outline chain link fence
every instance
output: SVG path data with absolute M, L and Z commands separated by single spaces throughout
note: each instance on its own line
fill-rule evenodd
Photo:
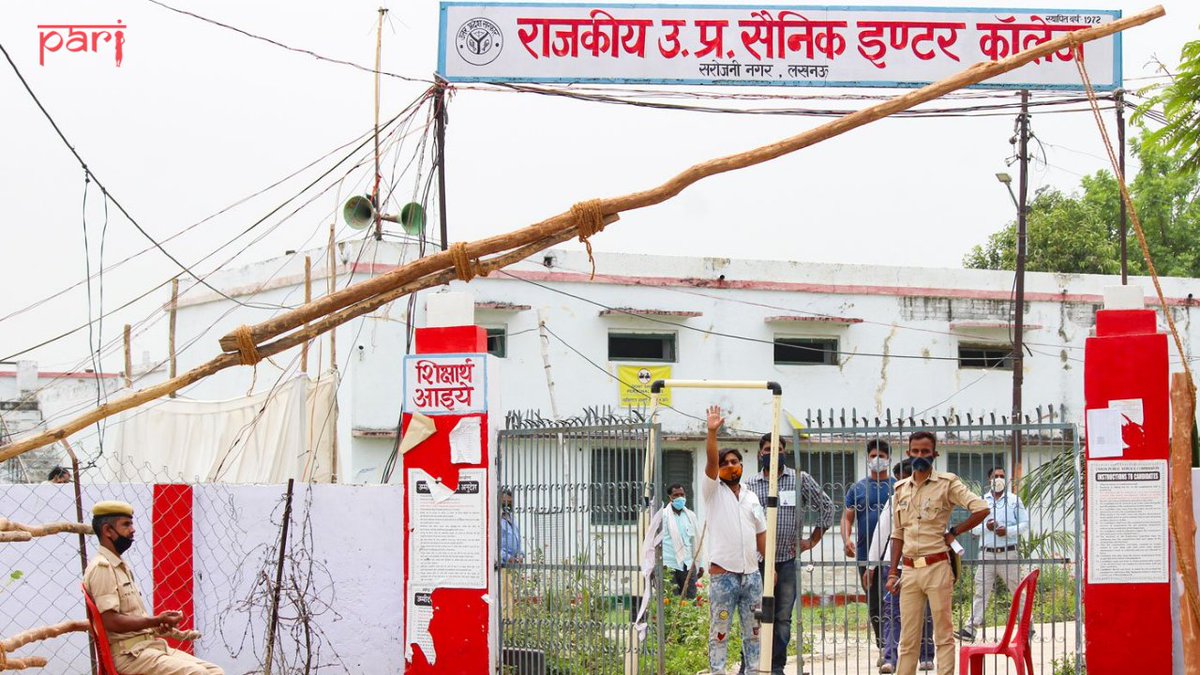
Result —
M 330 532 L 324 513 L 344 514 L 342 508 L 313 509 L 314 498 L 332 504 L 361 486 L 297 485 L 292 499 L 289 537 L 281 546 L 280 535 L 287 500 L 283 485 L 251 486 L 188 482 L 145 465 L 133 466 L 100 458 L 73 469 L 65 452 L 58 458 L 49 456 L 72 470 L 72 483 L 10 482 L 0 487 L 0 518 L 30 526 L 56 522 L 91 522 L 91 506 L 101 500 L 119 500 L 133 505 L 136 531 L 132 548 L 124 554 L 150 614 L 179 609 L 186 615 L 181 629 L 195 628 L 203 635 L 192 647 L 197 656 L 217 662 L 232 673 L 261 672 L 278 575 L 279 619 L 275 627 L 274 673 L 346 672 L 384 672 L 354 646 L 355 656 L 341 656 L 329 631 L 342 620 L 334 571 L 318 550 L 329 545 L 314 541 L 321 531 Z M 23 541 L 0 543 L 0 637 L 9 637 L 32 628 L 86 618 L 81 584 L 85 562 L 96 555 L 98 543 L 94 535 L 56 534 Z M 44 656 L 47 660 L 46 672 L 70 675 L 94 673 L 88 634 L 75 632 L 20 648 L 9 657 Z M 386 508 L 399 514 L 399 489 L 386 488 L 382 494 L 362 495 L 373 504 L 386 496 Z M 15 468 L 0 464 L 0 477 L 39 478 L 25 467 Z M 399 609 L 387 634 L 400 634 Z

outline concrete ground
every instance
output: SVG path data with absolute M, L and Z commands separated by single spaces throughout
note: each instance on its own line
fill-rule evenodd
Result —
M 841 635 L 827 635 L 815 641 L 814 652 L 805 656 L 803 673 L 810 675 L 869 675 L 879 672 L 875 665 L 880 653 L 864 633 L 847 632 Z M 1052 664 L 1055 660 L 1072 659 L 1076 652 L 1075 622 L 1034 624 L 1035 636 L 1032 642 L 1032 653 L 1035 673 L 1049 675 L 1055 673 Z M 996 657 L 985 657 L 985 675 L 1009 675 L 1015 672 L 1010 661 Z M 999 636 L 989 628 L 987 633 L 978 637 L 974 643 L 963 643 L 956 640 L 955 658 L 957 659 L 958 647 L 967 644 L 981 644 L 997 640 Z M 793 657 L 785 671 L 789 675 L 800 675 Z M 954 672 L 958 672 L 956 663 Z

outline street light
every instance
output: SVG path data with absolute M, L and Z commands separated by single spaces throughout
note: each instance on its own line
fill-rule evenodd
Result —
M 1012 177 L 1008 174 L 1003 172 L 999 172 L 995 174 L 995 176 L 999 182 L 1005 185 L 1009 193 L 1013 203 L 1020 213 L 1020 207 L 1012 187 Z

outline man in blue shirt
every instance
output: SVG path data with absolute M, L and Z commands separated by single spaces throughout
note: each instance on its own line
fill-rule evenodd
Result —
M 514 619 L 517 600 L 514 596 L 515 593 L 511 568 L 523 562 L 523 551 L 520 530 L 514 519 L 513 512 L 513 494 L 511 489 L 503 488 L 501 493 L 500 544 L 501 601 L 505 621 Z
M 501 535 L 500 558 L 501 567 L 506 567 L 523 562 L 523 551 L 520 530 L 513 517 L 513 495 L 511 489 L 506 488 L 501 491 L 501 514 L 500 531 Z
M 975 629 L 983 626 L 985 609 L 997 579 L 1002 580 L 1009 594 L 1014 592 L 1022 577 L 1022 571 L 1019 561 L 1018 545 L 1020 536 L 1028 532 L 1029 524 L 1028 513 L 1018 497 L 1009 491 L 1004 468 L 998 466 L 991 469 L 988 476 L 990 490 L 983 496 L 990 512 L 985 521 L 970 531 L 972 535 L 980 538 L 980 563 L 975 576 L 975 589 L 970 620 L 957 634 L 962 640 L 971 641 L 975 640 Z
M 669 571 L 677 593 L 682 597 L 690 599 L 696 596 L 696 581 L 703 571 L 696 561 L 698 554 L 696 547 L 698 531 L 696 514 L 686 507 L 686 495 L 684 487 L 680 484 L 672 484 L 668 490 L 669 503 L 663 510 L 663 527 L 662 560 L 664 568 Z
M 841 531 L 845 553 L 859 562 L 859 578 L 868 572 L 868 553 L 870 542 L 881 512 L 892 495 L 894 480 L 889 474 L 890 462 L 890 445 L 882 439 L 873 439 L 867 443 L 867 459 L 868 477 L 854 483 L 846 493 Z M 867 595 L 869 619 L 877 647 L 882 651 L 885 646 L 881 625 L 883 580 L 881 576 L 882 567 L 876 567 L 869 572 L 872 576 L 869 583 L 863 583 Z M 882 655 L 876 665 L 882 665 Z M 857 536 L 852 539 L 854 533 L 857 525 Z

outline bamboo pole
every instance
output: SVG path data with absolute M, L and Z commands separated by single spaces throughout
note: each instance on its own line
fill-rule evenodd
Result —
M 174 379 L 177 375 L 176 333 L 176 329 L 178 302 L 178 295 L 179 283 L 178 278 L 171 279 L 171 297 L 169 309 L 168 344 L 169 366 L 169 379 Z M 176 392 L 170 392 L 169 397 L 175 398 Z
M 1189 376 L 1183 372 L 1172 375 L 1171 399 L 1173 424 L 1170 455 L 1171 499 L 1170 528 L 1174 542 L 1177 565 L 1184 587 L 1180 600 L 1180 612 L 1184 670 L 1187 675 L 1197 675 L 1200 671 L 1200 609 L 1195 542 L 1196 522 L 1192 509 L 1193 501 L 1192 468 L 1191 464 L 1193 427 L 1195 418 L 1196 390 Z
M 311 256 L 306 255 L 305 260 L 304 283 L 304 292 L 305 304 L 311 303 L 312 298 L 312 280 L 311 275 L 312 263 Z M 310 341 L 303 342 L 300 365 L 301 372 L 307 374 L 308 372 L 308 362 Z M 304 329 L 308 328 L 307 322 Z
M 978 63 L 950 77 L 829 122 L 784 140 L 737 154 L 694 165 L 656 188 L 601 201 L 601 211 L 607 215 L 660 204 L 703 178 L 760 164 L 837 136 L 851 130 L 1018 68 L 1062 49 L 1069 48 L 1143 24 L 1166 14 L 1160 5 L 1146 11 L 1109 23 L 1069 33 L 999 61 Z M 306 321 L 439 270 L 454 267 L 450 251 L 441 251 L 350 287 L 250 328 L 256 344 L 297 327 Z M 466 244 L 467 257 L 474 259 L 526 244 L 574 226 L 573 215 L 564 212 L 522 229 Z M 222 350 L 230 352 L 237 350 L 237 338 L 230 333 L 219 340 Z
M 1015 69 L 1055 51 L 1094 40 L 1150 21 L 1166 14 L 1161 6 L 1103 25 L 1070 33 L 1000 61 L 978 64 L 941 81 L 852 114 L 776 144 L 694 166 L 658 188 L 604 201 L 603 211 L 609 219 L 618 212 L 658 204 L 705 177 L 760 163 L 808 146 L 954 91 Z M 260 355 L 268 357 L 294 346 L 409 293 L 446 283 L 455 277 L 451 252 L 439 252 L 333 293 L 251 329 L 256 343 L 311 321 L 311 326 L 257 347 Z M 238 354 L 227 352 L 175 378 L 106 404 L 62 425 L 0 447 L 0 462 L 60 440 L 100 420 L 158 398 L 241 362 Z M 481 275 L 500 268 L 575 236 L 572 215 L 564 212 L 527 228 L 466 244 L 469 258 L 477 258 L 520 247 L 482 262 Z M 228 349 L 228 336 L 220 340 L 223 348 Z M 335 247 L 331 244 L 329 260 L 333 261 Z
M 125 324 L 123 331 L 124 374 L 125 388 L 132 388 L 132 367 L 131 344 L 131 325 Z
M 337 394 L 341 387 L 335 387 L 333 405 L 334 409 L 331 416 L 331 483 L 337 483 L 338 459 L 338 433 Z M 337 283 L 335 224 L 331 223 L 329 232 L 328 275 L 328 295 L 335 294 Z M 337 370 L 336 328 L 341 322 L 329 326 L 330 366 L 330 370 L 336 374 Z M 357 314 L 345 318 L 348 320 Z

